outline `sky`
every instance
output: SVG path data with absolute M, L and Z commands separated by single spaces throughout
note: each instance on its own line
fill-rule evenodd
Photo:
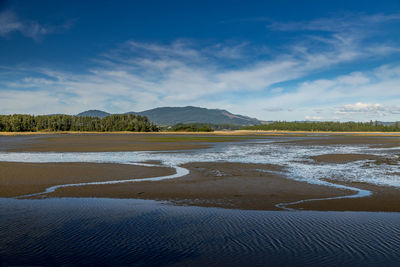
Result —
M 8 1 L 0 0 L 0 114 L 26 113 L 31 114 L 75 114 L 90 109 L 98 109 L 113 113 L 145 110 L 165 106 L 194 106 L 223 109 L 263 120 L 395 121 L 400 120 L 400 1 L 332 1 L 328 0 L 320 1 L 214 1 L 160 1 L 149 0 L 137 1 L 54 1 L 30 0 Z

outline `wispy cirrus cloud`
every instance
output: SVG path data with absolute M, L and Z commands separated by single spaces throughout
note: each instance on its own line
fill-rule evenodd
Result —
M 273 22 L 265 26 L 270 30 L 278 32 L 294 32 L 297 36 L 297 41 L 293 44 L 289 44 L 292 50 L 300 55 L 314 57 L 313 53 L 309 53 L 311 49 L 325 51 L 325 54 L 331 52 L 335 53 L 340 50 L 342 52 L 338 55 L 341 61 L 346 59 L 351 60 L 364 57 L 373 56 L 383 56 L 400 52 L 400 47 L 397 41 L 393 41 L 393 32 L 386 29 L 388 25 L 398 25 L 400 22 L 400 13 L 384 14 L 372 14 L 372 15 L 348 13 L 344 15 L 328 17 L 329 18 L 320 18 L 308 21 Z M 378 35 L 380 37 L 375 39 Z M 315 61 L 319 60 L 317 57 Z
M 266 27 L 270 29 L 278 31 L 322 31 L 335 33 L 340 32 L 347 32 L 356 30 L 361 31 L 369 31 L 377 28 L 382 24 L 400 20 L 400 13 L 388 14 L 375 14 L 369 15 L 361 14 L 357 15 L 349 13 L 341 16 L 337 16 L 328 18 L 320 18 L 313 20 L 309 21 L 285 22 L 273 22 Z
M 273 119 L 299 120 L 320 118 L 329 119 L 351 119 L 355 117 L 362 120 L 368 117 L 395 114 L 386 110 L 385 113 L 350 112 L 353 103 L 379 103 L 385 107 L 395 107 L 394 101 L 400 99 L 400 66 L 395 64 L 384 64 L 380 67 L 368 70 L 356 70 L 346 74 L 330 74 L 328 79 L 323 74 L 336 66 L 391 54 L 399 53 L 395 45 L 389 46 L 384 42 L 376 42 L 365 46 L 364 41 L 367 35 L 372 36 L 373 32 L 357 31 L 357 27 L 353 27 L 351 35 L 345 26 L 341 26 L 336 30 L 332 29 L 327 36 L 307 35 L 304 40 L 286 44 L 286 50 L 282 51 L 268 47 L 255 46 L 248 42 L 226 43 L 201 43 L 191 40 L 177 40 L 167 43 L 127 41 L 110 51 L 106 51 L 94 59 L 92 68 L 83 73 L 73 73 L 45 68 L 18 69 L 13 75 L 11 69 L 0 81 L 0 113 L 28 112 L 45 113 L 77 113 L 85 109 L 97 108 L 112 112 L 137 111 L 162 106 L 174 106 L 195 105 L 213 108 L 224 108 L 236 113 L 240 113 L 268 120 Z M 378 21 L 382 24 L 396 20 L 398 15 L 379 15 L 368 17 L 368 21 Z M 19 99 L 24 103 L 24 93 L 36 99 L 36 108 L 29 105 L 16 105 Z M 310 25 L 319 24 L 311 20 Z
M 0 37 L 8 37 L 11 33 L 15 32 L 19 32 L 25 36 L 33 39 L 38 42 L 43 36 L 68 29 L 73 25 L 75 20 L 70 20 L 61 25 L 45 25 L 40 23 L 36 21 L 28 20 L 23 20 L 18 17 L 16 13 L 10 10 L 0 12 Z
M 0 36 L 5 36 L 11 32 L 15 31 L 19 31 L 23 28 L 23 24 L 19 21 L 14 13 L 10 11 L 4 11 L 0 13 Z
M 358 113 L 363 113 L 369 115 L 373 115 L 384 116 L 390 114 L 400 114 L 400 105 L 395 105 L 385 106 L 381 104 L 377 103 L 373 104 L 374 103 L 366 103 L 358 102 L 354 104 L 346 104 L 342 106 L 338 107 L 336 113 L 341 114 L 352 115 Z
M 287 120 L 293 119 L 295 115 L 297 120 L 316 118 L 322 118 L 325 120 L 368 120 L 378 118 L 386 117 L 390 120 L 395 120 L 398 115 L 400 94 L 400 65 L 384 65 L 375 69 L 362 72 L 355 72 L 345 75 L 340 75 L 330 79 L 318 79 L 302 82 L 295 86 L 295 89 L 290 91 L 286 90 L 281 93 L 257 98 L 242 105 L 251 109 L 263 108 L 267 113 L 263 117 L 267 119 L 275 118 L 277 113 Z M 292 113 L 286 112 L 290 109 L 297 112 Z
M 236 112 L 264 118 L 271 112 L 275 114 L 280 112 L 293 114 L 293 110 L 303 109 L 307 106 L 314 109 L 332 102 L 360 98 L 366 95 L 373 97 L 385 95 L 397 97 L 400 91 L 400 67 L 386 65 L 369 72 L 355 72 L 330 79 L 319 79 L 299 83 L 294 90 L 288 90 L 281 87 L 274 87 L 275 84 L 303 77 L 323 67 L 327 68 L 341 62 L 330 58 L 330 55 L 315 53 L 315 57 L 326 59 L 313 66 L 311 57 L 298 58 L 287 55 L 268 61 L 259 61 L 241 68 L 228 69 L 209 58 L 209 56 L 192 47 L 187 47 L 188 51 L 182 51 L 175 57 L 175 44 L 169 45 L 151 44 L 148 50 L 146 44 L 142 44 L 140 56 L 126 54 L 126 49 L 119 54 L 115 50 L 112 55 L 100 56 L 95 62 L 102 62 L 85 74 L 78 74 L 52 70 L 47 68 L 33 68 L 35 73 L 20 70 L 15 73 L 16 77 L 11 80 L 3 79 L 0 84 L 1 106 L 0 113 L 21 112 L 21 105 L 14 105 L 20 95 L 12 96 L 12 90 L 29 92 L 29 95 L 39 94 L 35 99 L 58 105 L 39 105 L 42 111 L 35 110 L 39 113 L 51 113 L 60 112 L 77 113 L 83 109 L 98 108 L 116 112 L 135 110 L 141 110 L 158 106 L 197 105 L 219 108 L 226 108 Z M 247 92 L 261 94 L 257 98 L 241 99 L 233 95 Z M 26 106 L 24 112 L 32 112 L 32 107 Z M 193 59 L 203 63 L 193 64 Z M 380 91 L 380 87 L 385 87 L 385 92 Z M 55 106 L 60 110 L 52 110 Z M 9 92 L 5 98 L 4 92 Z

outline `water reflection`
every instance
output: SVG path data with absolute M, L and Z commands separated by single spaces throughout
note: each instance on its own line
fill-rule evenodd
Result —
M 399 248 L 400 238 L 400 213 L 332 212 L 284 212 L 231 210 L 214 208 L 186 207 L 167 205 L 153 201 L 108 199 L 69 199 L 26 200 L 0 199 L 0 263 L 7 265 L 59 265 L 64 264 L 87 265 L 225 265 L 275 265 L 279 264 L 300 266 L 309 265 L 378 265 L 395 266 L 400 260 Z

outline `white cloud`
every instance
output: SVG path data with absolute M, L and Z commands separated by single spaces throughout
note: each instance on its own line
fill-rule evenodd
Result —
M 9 10 L 5 10 L 7 11 L 0 12 L 0 37 L 6 37 L 13 32 L 20 32 L 25 36 L 33 39 L 38 41 L 44 36 L 48 34 L 64 30 L 70 28 L 73 24 L 75 20 L 70 20 L 61 25 L 43 25 L 36 21 L 22 20 L 13 12 Z
M 398 120 L 400 93 L 400 70 L 399 66 L 385 65 L 371 71 L 351 73 L 347 75 L 343 75 L 330 79 L 322 79 L 304 82 L 295 87 L 295 90 L 286 90 L 281 94 L 276 94 L 263 97 L 254 98 L 241 102 L 241 108 L 251 115 L 262 118 L 266 120 L 276 119 L 287 120 L 301 120 L 308 116 L 308 119 L 320 117 L 326 120 L 355 120 L 368 121 L 372 119 L 383 118 L 387 120 Z M 377 105 L 369 104 L 377 99 L 381 102 Z M 254 110 L 261 110 L 266 111 L 253 114 Z M 291 113 L 287 112 L 287 108 L 297 111 Z M 350 104 L 348 103 L 362 103 L 360 104 Z M 274 116 L 270 113 L 275 111 Z
M 370 115 L 385 116 L 389 114 L 400 114 L 400 105 L 385 106 L 381 104 L 377 104 L 367 103 L 358 102 L 354 104 L 346 104 L 342 106 L 338 107 L 336 113 L 341 114 L 351 115 L 357 113 L 364 113 Z
M 305 119 L 308 120 L 315 120 L 320 121 L 318 120 L 323 120 L 326 118 L 319 116 L 305 116 Z
M 271 94 L 272 93 L 275 94 L 280 93 L 285 89 L 281 87 L 275 87 L 277 88 L 273 88 L 269 90 Z
M 345 15 L 327 18 L 319 18 L 311 21 L 295 22 L 288 22 L 284 23 L 280 22 L 275 22 L 268 25 L 267 28 L 278 31 L 297 31 L 301 30 L 306 31 L 315 31 L 338 32 L 347 32 L 354 29 L 367 29 L 376 28 L 381 24 L 400 20 L 400 13 L 396 13 L 392 14 L 381 14 L 365 15 L 345 14 Z
M 284 52 L 278 53 L 274 56 L 264 57 L 266 50 L 253 47 L 248 43 L 199 45 L 189 40 L 177 40 L 169 44 L 129 41 L 93 60 L 97 64 L 84 74 L 69 73 L 48 68 L 36 68 L 19 70 L 12 75 L 5 75 L 0 81 L 0 112 L 5 113 L 23 112 L 46 113 L 54 113 L 65 112 L 74 114 L 86 109 L 103 109 L 110 112 L 137 111 L 162 106 L 178 106 L 195 105 L 213 108 L 220 108 L 262 119 L 274 119 L 301 120 L 305 118 L 328 118 L 346 119 L 350 116 L 358 116 L 362 119 L 372 116 L 396 114 L 396 108 L 386 109 L 383 113 L 363 112 L 344 112 L 348 103 L 375 103 L 377 98 L 383 107 L 394 106 L 400 97 L 400 66 L 388 64 L 369 71 L 357 71 L 344 75 L 327 79 L 318 78 L 295 84 L 294 80 L 318 74 L 338 65 L 397 52 L 396 48 L 383 43 L 374 45 L 374 51 L 363 45 L 365 33 L 356 31 L 356 27 L 351 28 L 352 34 L 347 33 L 345 27 L 339 25 L 332 35 L 323 37 L 308 36 L 306 42 L 297 42 Z M 4 36 L 13 31 L 22 31 L 18 23 L 9 23 L 8 30 L 3 26 Z M 394 20 L 398 18 L 388 16 L 367 17 L 372 21 Z M 25 94 L 35 99 L 36 107 L 25 103 Z M 49 33 L 37 26 L 36 37 Z M 283 84 L 289 81 L 293 81 L 289 88 Z M 311 45 L 310 40 L 318 42 L 317 46 Z M 306 27 L 316 27 L 315 21 Z M 7 21 L 18 21 L 15 16 Z
M 24 113 L 29 114 L 46 114 L 54 112 L 54 106 L 62 105 L 64 110 L 68 111 L 68 105 L 62 104 L 62 97 L 58 96 L 47 91 L 48 90 L 38 91 L 29 91 L 23 90 L 19 91 L 9 90 L 1 90 L 0 93 L 1 98 L 0 113 L 3 114 Z
M 265 111 L 270 112 L 280 112 L 286 110 L 282 107 L 267 107 L 269 108 L 264 108 Z
M 359 102 L 355 104 L 347 104 L 342 106 L 338 111 L 339 113 L 358 112 L 380 112 L 384 110 L 384 107 L 380 104 L 375 104 L 363 103 Z
M 23 25 L 17 18 L 15 14 L 13 12 L 9 11 L 5 11 L 0 13 L 0 36 L 5 36 L 9 33 L 15 31 L 21 31 L 24 26 Z
M 341 76 L 337 78 L 337 82 L 343 85 L 356 86 L 367 84 L 370 82 L 370 78 L 360 72 L 354 72 L 349 75 L 347 75 Z
M 70 112 L 76 113 L 86 109 L 98 108 L 113 112 L 137 111 L 164 105 L 173 106 L 198 105 L 209 107 L 230 109 L 231 111 L 270 120 L 270 113 L 285 116 L 285 119 L 301 119 L 307 116 L 333 117 L 336 109 L 328 110 L 320 107 L 355 99 L 354 103 L 366 97 L 374 98 L 384 96 L 394 100 L 400 96 L 400 66 L 385 65 L 369 72 L 355 72 L 330 79 L 321 79 L 300 83 L 295 90 L 287 90 L 282 87 L 268 88 L 276 83 L 304 76 L 313 71 L 306 61 L 287 58 L 280 60 L 258 62 L 254 65 L 234 70 L 227 70 L 216 66 L 208 67 L 208 65 L 191 66 L 186 64 L 184 60 L 163 60 L 165 67 L 159 68 L 158 59 L 147 59 L 146 69 L 141 61 L 137 65 L 122 63 L 103 64 L 86 74 L 75 74 L 40 68 L 36 70 L 41 77 L 22 75 L 20 79 L 0 82 L 0 101 L 2 113 L 11 113 L 25 111 L 41 113 L 32 106 L 8 105 L 16 102 L 17 97 L 21 97 L 20 103 L 25 103 L 22 91 L 34 88 L 40 96 L 34 98 L 46 113 Z M 247 91 L 262 94 L 257 97 L 239 99 L 229 95 L 237 93 L 242 94 Z M 13 101 L 3 96 L 4 92 L 17 91 Z M 145 70 L 138 73 L 134 70 L 138 65 Z M 314 116 L 308 113 L 314 109 L 319 109 Z M 341 112 L 342 117 L 346 118 L 347 114 Z M 45 103 L 58 103 L 49 106 Z M 43 101 L 44 105 L 39 104 Z

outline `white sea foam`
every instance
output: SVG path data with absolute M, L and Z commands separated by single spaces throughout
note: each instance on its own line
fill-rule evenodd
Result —
M 157 181 L 177 178 L 189 174 L 189 172 L 187 169 L 177 166 L 175 166 L 176 173 L 171 175 L 154 177 L 148 178 L 133 179 L 119 180 L 115 180 L 99 182 L 88 182 L 84 183 L 66 184 L 58 185 L 47 188 L 45 191 L 37 193 L 19 196 L 18 198 L 24 198 L 43 195 L 54 192 L 55 191 L 60 188 L 79 186 L 96 185 L 116 184 L 123 183 L 127 183 L 147 181 Z M 159 165 L 140 163 L 130 163 L 131 165 L 135 165 L 151 167 L 159 167 Z

